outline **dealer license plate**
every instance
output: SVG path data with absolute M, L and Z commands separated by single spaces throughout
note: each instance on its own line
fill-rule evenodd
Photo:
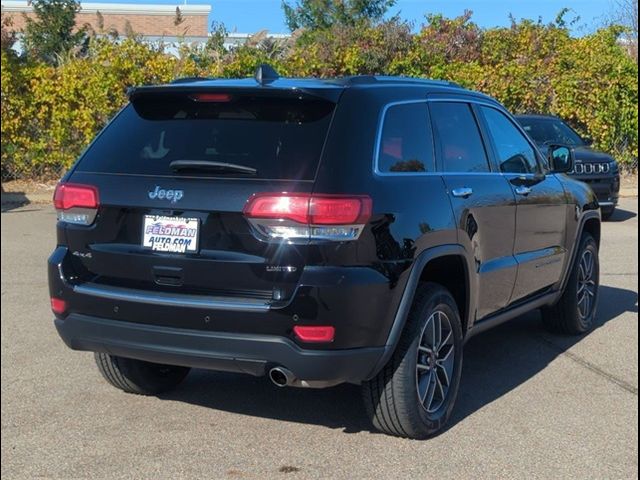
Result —
M 171 217 L 167 216 L 145 215 L 143 227 L 143 235 L 142 246 L 158 252 L 183 253 L 198 252 L 199 225 L 199 220 L 195 218 Z

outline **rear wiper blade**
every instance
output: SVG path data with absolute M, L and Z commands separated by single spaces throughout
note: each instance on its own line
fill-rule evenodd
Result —
M 257 169 L 250 167 L 236 164 L 206 160 L 175 160 L 169 163 L 170 168 L 176 171 L 185 170 L 201 170 L 218 172 L 222 173 L 226 172 L 231 173 L 239 173 L 251 175 L 257 175 Z

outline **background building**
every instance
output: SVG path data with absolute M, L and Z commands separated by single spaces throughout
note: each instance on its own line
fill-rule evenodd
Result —
M 179 5 L 144 4 L 122 3 L 102 3 L 82 2 L 80 11 L 76 17 L 77 26 L 87 25 L 98 34 L 105 34 L 113 32 L 123 35 L 129 32 L 134 32 L 149 40 L 162 39 L 169 42 L 183 36 L 188 41 L 206 41 L 209 33 L 209 24 L 208 20 L 211 9 L 211 5 L 199 5 L 195 4 Z M 24 16 L 34 16 L 30 2 L 23 0 L 2 0 L 2 17 L 12 17 L 13 27 L 17 32 L 23 28 L 25 23 Z

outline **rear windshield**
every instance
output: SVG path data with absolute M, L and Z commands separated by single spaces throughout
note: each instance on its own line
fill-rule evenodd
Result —
M 312 180 L 315 176 L 334 107 L 333 103 L 318 99 L 269 97 L 221 94 L 202 94 L 180 95 L 155 94 L 139 98 L 125 108 L 88 149 L 78 165 L 77 171 L 101 173 L 138 174 L 167 176 L 184 175 L 238 177 L 266 179 Z M 236 168 L 206 168 L 212 164 L 249 167 L 243 170 Z

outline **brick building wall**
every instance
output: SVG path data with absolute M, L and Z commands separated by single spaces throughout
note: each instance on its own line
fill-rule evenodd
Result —
M 209 30 L 208 17 L 211 9 L 210 5 L 170 5 L 81 3 L 81 12 L 75 17 L 77 25 L 88 25 L 95 31 L 99 33 L 106 33 L 115 29 L 119 34 L 123 34 L 128 30 L 127 21 L 134 33 L 152 37 L 172 37 L 176 36 L 207 37 Z M 32 8 L 26 1 L 2 0 L 2 17 L 12 17 L 13 27 L 16 31 L 20 31 L 24 26 L 24 15 L 33 16 Z M 180 9 L 182 21 L 179 25 L 175 25 L 176 15 L 176 8 Z

